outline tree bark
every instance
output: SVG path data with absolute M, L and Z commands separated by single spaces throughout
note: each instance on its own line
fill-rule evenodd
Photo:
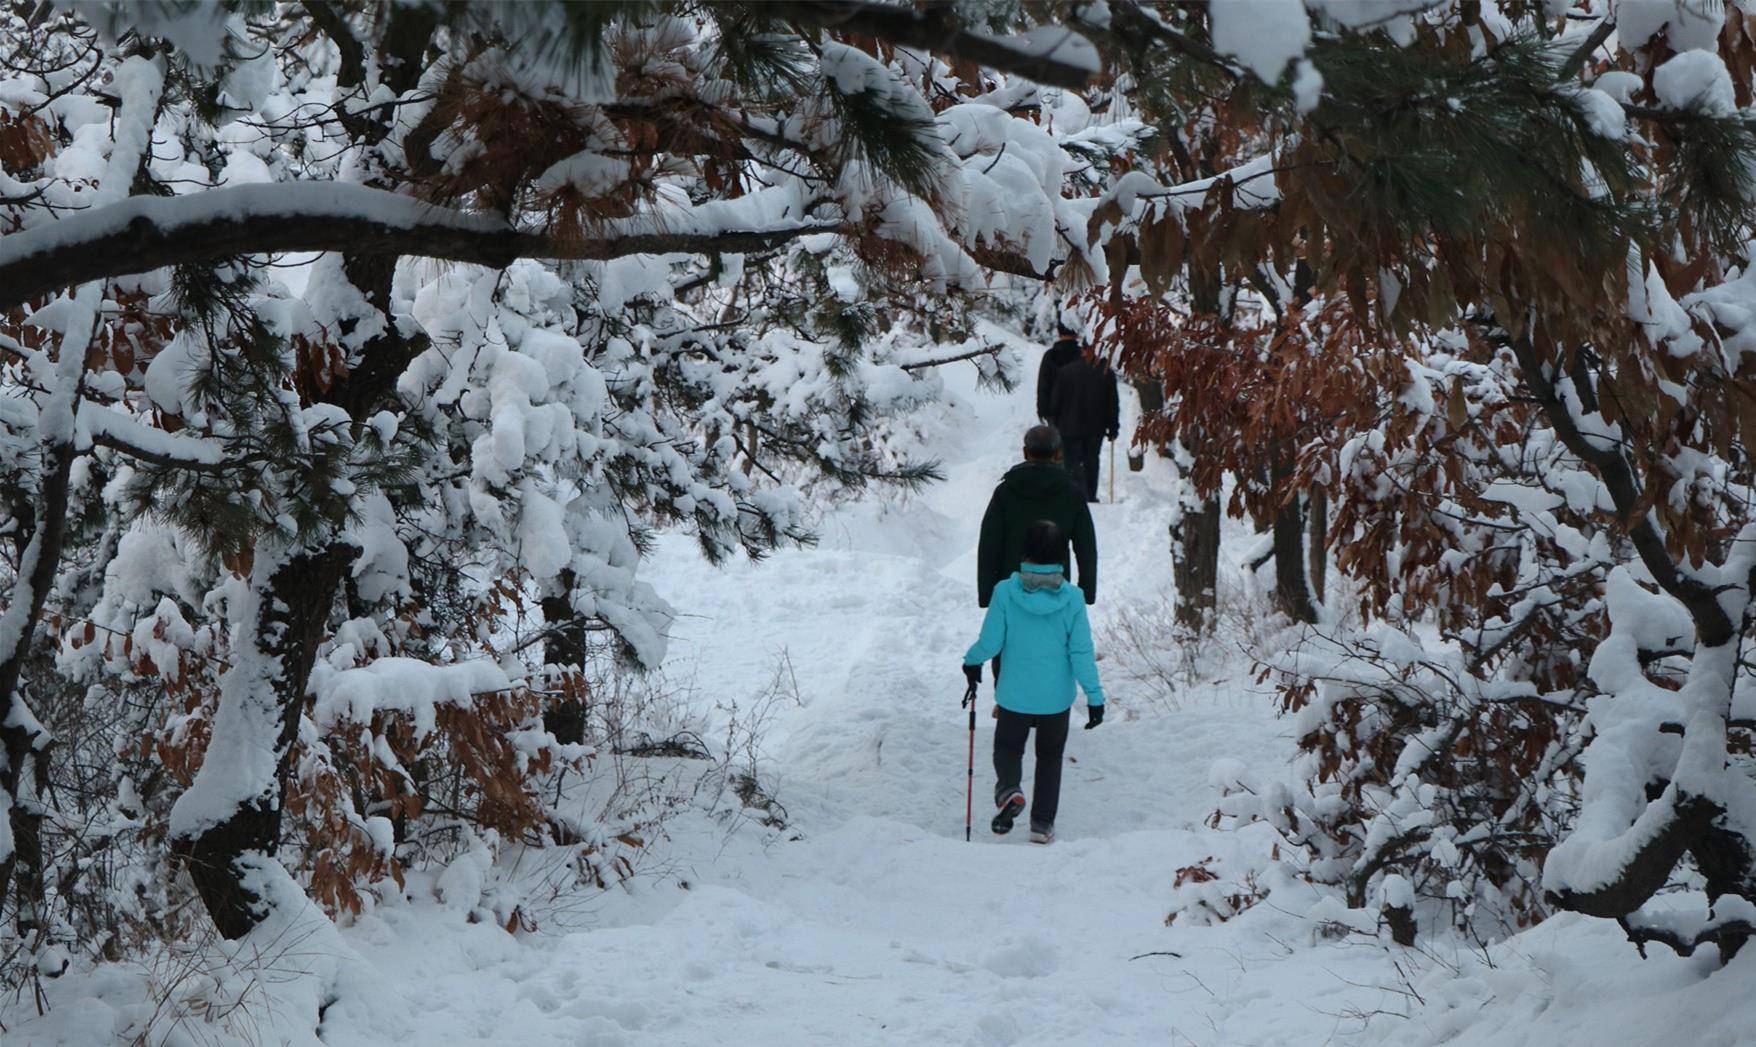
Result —
M 1400 946 L 1411 947 L 1416 943 L 1417 923 L 1412 907 L 1385 905 L 1382 910 L 1382 915 L 1386 925 L 1391 931 L 1392 940 Z
M 1183 627 L 1199 632 L 1210 630 L 1217 599 L 1217 584 L 1220 537 L 1221 506 L 1216 498 L 1202 500 L 1199 508 L 1193 511 L 1186 508 L 1182 517 L 1171 529 L 1174 579 L 1177 591 L 1175 617 Z
M 1307 501 L 1309 546 L 1308 551 L 1308 568 L 1311 592 L 1319 604 L 1326 602 L 1327 582 L 1327 529 L 1328 517 L 1327 492 L 1321 488 L 1315 487 L 1310 490 Z
M 1281 610 L 1297 623 L 1314 624 L 1318 621 L 1317 605 L 1312 595 L 1305 569 L 1305 523 L 1300 498 L 1296 492 L 1289 492 L 1274 516 L 1272 526 L 1276 581 L 1276 600 Z M 1274 485 L 1277 490 L 1290 478 L 1291 470 L 1277 458 L 1273 470 Z
M 328 632 L 328 620 L 358 549 L 337 540 L 291 556 L 266 579 L 252 578 L 259 598 L 253 653 L 269 669 L 262 680 L 239 679 L 239 687 L 250 690 L 231 701 L 256 704 L 259 715 L 243 726 L 264 729 L 276 721 L 276 770 L 255 795 L 238 802 L 225 818 L 202 824 L 175 844 L 220 935 L 234 938 L 244 935 L 267 915 L 266 900 L 248 888 L 249 855 L 275 856 L 281 829 L 281 801 L 315 655 Z M 355 424 L 364 422 L 384 405 L 410 361 L 425 347 L 425 335 L 405 336 L 392 315 L 392 283 L 400 251 L 392 242 L 350 239 L 329 245 L 342 251 L 342 274 L 386 320 L 380 333 L 356 348 L 357 363 L 319 398 L 344 410 Z M 386 63 L 385 85 L 397 93 L 411 89 L 423 68 L 421 57 L 437 25 L 434 12 L 418 7 L 394 7 L 384 34 L 381 56 Z M 392 131 L 386 118 L 349 120 L 348 134 L 362 144 L 376 144 Z M 364 70 L 346 66 L 339 87 L 352 90 Z M 417 171 L 435 163 L 418 148 L 408 160 Z M 336 331 L 345 341 L 358 327 L 358 318 L 347 318 Z M 345 33 L 347 23 L 327 18 L 327 32 Z M 260 738 L 228 738 L 229 745 L 260 745 Z M 217 716 L 209 752 L 222 743 Z
M 1557 387 L 1557 380 L 1568 381 L 1583 413 L 1597 413 L 1598 401 L 1585 351 L 1576 352 L 1571 372 L 1543 357 L 1528 337 L 1504 334 L 1526 386 L 1565 446 L 1600 478 L 1610 497 L 1617 520 L 1653 580 L 1688 612 L 1698 633 L 1689 689 L 1705 658 L 1714 653 L 1735 664 L 1735 657 L 1725 649 L 1738 642 L 1739 625 L 1749 607 L 1747 595 L 1736 610 L 1729 610 L 1721 591 L 1672 557 L 1656 517 L 1644 506 L 1643 481 L 1635 461 L 1619 446 L 1602 442 L 1584 431 Z M 1585 891 L 1565 888 L 1548 893 L 1548 899 L 1561 909 L 1625 921 L 1667 883 L 1681 857 L 1691 853 L 1705 879 L 1710 899 L 1729 894 L 1756 899 L 1756 843 L 1724 822 L 1725 806 L 1698 782 L 1672 781 L 1660 798 L 1650 801 L 1641 816 L 1654 813 L 1654 804 L 1669 804 L 1613 877 Z M 1736 952 L 1747 936 L 1747 928 L 1727 927 L 1719 941 L 1724 957 Z M 1731 682 L 1728 675 L 1721 716 L 1729 715 Z M 1687 721 L 1683 729 L 1685 750 L 1691 743 Z M 1715 745 L 1724 761 L 1723 733 Z
M 559 592 L 544 597 L 541 602 L 547 633 L 544 642 L 544 665 L 561 671 L 569 668 L 582 669 L 586 661 L 585 631 L 570 596 L 576 580 L 571 569 L 564 569 L 557 580 Z M 551 699 L 543 713 L 544 726 L 558 741 L 568 744 L 583 744 L 585 738 L 589 706 L 586 702 L 565 697 L 559 700 Z
M 1643 508 L 1641 483 L 1633 465 L 1619 447 L 1602 447 L 1581 431 L 1533 344 L 1526 337 L 1509 337 L 1505 340 L 1519 364 L 1521 377 L 1567 449 L 1597 473 L 1609 493 L 1621 525 L 1656 584 L 1683 605 L 1695 623 L 1702 646 L 1720 646 L 1733 640 L 1737 627 L 1719 601 L 1716 589 L 1680 568 L 1670 554 L 1654 517 Z M 1585 410 L 1596 411 L 1597 398 L 1588 377 L 1577 370 L 1569 379 Z
M 602 260 L 641 254 L 760 251 L 812 234 L 843 231 L 841 223 L 800 221 L 765 229 L 666 232 L 642 227 L 598 237 L 566 239 L 516 230 L 502 222 L 426 204 L 406 196 L 362 186 L 341 187 L 350 206 L 337 207 L 331 198 L 338 188 L 330 183 L 303 182 L 215 189 L 182 197 L 133 199 L 9 236 L 0 247 L 0 313 L 78 283 L 146 272 L 172 265 L 209 263 L 240 256 L 298 251 L 340 251 L 358 255 L 431 257 L 503 268 L 520 257 Z
M 1141 415 L 1143 422 L 1164 411 L 1165 398 L 1162 380 L 1155 378 L 1136 378 L 1132 383 L 1137 393 L 1141 408 Z M 1129 450 L 1129 466 L 1132 471 L 1141 471 L 1144 467 L 1145 448 L 1134 447 Z M 1158 443 L 1157 452 L 1160 458 L 1171 458 L 1172 454 L 1168 444 Z
M 1648 835 L 1613 880 L 1589 891 L 1564 890 L 1548 893 L 1548 900 L 1559 908 L 1601 918 L 1619 918 L 1635 912 L 1667 882 L 1677 863 L 1704 829 L 1722 812 L 1711 802 L 1697 798 L 1676 799 L 1676 809 L 1658 830 Z
M 20 694 L 23 667 L 35 639 L 35 632 L 57 573 L 65 537 L 72 466 L 77 456 L 75 419 L 86 372 L 86 355 L 96 324 L 102 287 L 90 284 L 74 294 L 75 315 L 61 341 L 53 375 L 55 385 L 38 417 L 41 457 L 45 467 L 34 504 L 20 523 L 32 533 L 18 561 L 18 573 L 0 624 L 0 793 L 13 844 L 0 858 L 0 909 L 16 878 L 15 923 L 22 937 L 35 929 L 43 893 L 41 826 L 44 812 L 40 799 L 48 779 L 44 755 L 51 741 Z
M 19 685 L 24 662 L 30 651 L 48 592 L 53 586 L 64 538 L 71 467 L 76 455 L 71 438 L 46 447 L 50 469 L 43 482 L 42 505 L 34 523 L 34 534 L 20 563 L 21 575 L 12 592 L 10 610 L 17 607 L 20 620 L 10 632 L 10 642 L 0 656 L 0 800 L 4 800 L 13 847 L 0 861 L 0 911 L 16 883 L 14 898 L 15 926 L 21 938 L 28 938 L 37 928 L 44 883 L 41 829 L 44 813 L 40 799 L 47 787 L 46 752 L 52 740 L 25 704 Z
M 1003 72 L 1012 73 L 1044 85 L 1074 89 L 1084 88 L 1096 70 L 1055 57 L 1053 53 L 1012 40 L 963 29 L 949 5 L 929 5 L 921 8 L 862 0 L 794 0 L 774 5 L 776 16 L 796 23 L 861 35 L 968 61 Z M 1063 30 L 1071 38 L 1079 35 L 1070 28 Z
M 246 882 L 246 857 L 257 854 L 272 857 L 278 848 L 283 789 L 303 707 L 308 679 L 342 580 L 358 549 L 335 543 L 318 552 L 291 555 L 262 583 L 255 618 L 242 629 L 259 648 L 260 663 L 268 668 L 266 680 L 251 680 L 239 656 L 230 672 L 244 673 L 234 684 L 241 692 L 233 697 L 222 692 L 222 702 L 271 703 L 274 721 L 234 715 L 223 723 L 217 713 L 207 758 L 185 798 L 202 795 L 203 777 L 220 764 L 212 757 L 223 747 L 257 747 L 264 739 L 231 733 L 233 723 L 243 730 L 278 723 L 278 733 L 272 742 L 276 765 L 271 779 L 217 820 L 200 824 L 199 831 L 178 833 L 173 811 L 173 851 L 189 871 L 199 896 L 222 936 L 233 940 L 246 934 L 267 915 L 266 902 Z M 226 784 L 216 781 L 213 787 L 223 790 Z

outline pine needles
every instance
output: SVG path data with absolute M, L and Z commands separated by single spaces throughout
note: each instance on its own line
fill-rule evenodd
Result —
M 836 118 L 834 151 L 840 168 L 858 162 L 910 193 L 932 202 L 942 197 L 947 152 L 933 112 L 913 89 L 896 81 L 890 70 L 862 52 L 841 44 L 825 44 L 824 49 L 824 94 Z
M 1639 177 L 1624 145 L 1594 133 L 1581 103 L 1556 85 L 1559 55 L 1548 41 L 1526 35 L 1503 41 L 1478 57 L 1471 55 L 1467 36 L 1430 37 L 1415 46 L 1402 46 L 1380 33 L 1329 42 L 1312 55 L 1326 82 L 1323 103 L 1313 115 L 1314 134 L 1301 152 L 1304 160 L 1333 165 L 1333 176 L 1313 182 L 1328 196 L 1319 202 L 1333 235 L 1353 238 L 1364 252 L 1398 262 L 1405 245 L 1424 245 L 1436 238 L 1460 244 L 1491 238 L 1562 250 L 1583 270 L 1621 269 L 1629 242 L 1651 237 L 1651 214 L 1633 192 Z

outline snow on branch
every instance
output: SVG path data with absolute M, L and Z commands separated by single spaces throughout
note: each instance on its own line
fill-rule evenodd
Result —
M 785 221 L 769 227 L 740 228 L 715 220 L 715 215 L 645 216 L 610 225 L 595 236 L 565 238 L 516 228 L 498 218 L 443 208 L 395 193 L 356 184 L 303 182 L 226 187 L 180 197 L 138 197 L 0 238 L 0 312 L 59 289 L 97 279 L 136 274 L 172 265 L 210 261 L 243 255 L 303 251 L 333 251 L 430 257 L 502 268 L 520 257 L 605 261 L 637 254 L 759 251 L 802 236 L 841 231 L 835 222 Z
M 794 22 L 865 36 L 942 55 L 970 60 L 999 72 L 1015 74 L 1045 85 L 1076 89 L 1084 87 L 1098 70 L 1097 50 L 1083 36 L 1063 27 L 1044 27 L 1022 37 L 1004 38 L 968 30 L 957 25 L 951 7 L 931 7 L 922 9 L 853 0 L 800 0 L 787 6 L 786 17 Z
M 405 713 L 413 718 L 418 737 L 436 730 L 438 706 L 444 704 L 468 705 L 476 695 L 509 691 L 515 684 L 498 665 L 479 659 L 440 666 L 409 657 L 381 657 L 357 668 L 334 670 L 320 662 L 315 668 L 311 688 L 316 701 L 311 715 L 318 724 L 326 727 L 345 722 L 368 724 L 381 709 Z
M 116 411 L 87 404 L 79 411 L 78 424 L 81 435 L 93 444 L 112 448 L 137 459 L 158 465 L 205 472 L 220 472 L 241 462 L 228 461 L 225 449 L 219 443 L 195 437 L 169 433 L 140 423 Z
M 1268 211 L 1278 206 L 1283 198 L 1275 177 L 1282 169 L 1278 164 L 1279 151 L 1266 152 L 1215 175 L 1167 186 L 1141 170 L 1127 172 L 1097 198 L 1087 235 L 1093 243 L 1101 243 L 1113 234 L 1135 234 L 1143 224 L 1171 217 L 1180 220 L 1187 211 L 1206 206 L 1218 193 L 1227 195 L 1230 208 L 1242 211 Z
M 1568 449 L 1599 473 L 1633 546 L 1655 581 L 1687 609 L 1707 646 L 1717 646 L 1730 640 L 1736 628 L 1712 587 L 1673 560 L 1653 513 L 1642 510 L 1639 478 L 1633 466 L 1619 449 L 1593 440 L 1591 432 L 1565 398 L 1561 387 L 1551 376 L 1528 337 L 1505 337 L 1494 335 L 1510 347 L 1533 396 Z

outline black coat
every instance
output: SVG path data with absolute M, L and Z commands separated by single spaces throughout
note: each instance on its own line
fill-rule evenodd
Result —
M 1009 577 L 1022 564 L 1025 535 L 1032 524 L 1043 519 L 1055 522 L 1068 537 L 1078 568 L 1078 582 L 1087 604 L 1094 604 L 1097 581 L 1097 550 L 1095 533 L 1086 497 L 1059 463 L 1027 461 L 1011 468 L 994 491 L 982 521 L 978 551 L 978 603 L 986 609 L 994 586 Z M 1065 571 L 1071 566 L 1065 549 L 1060 561 Z
M 1037 416 L 1044 421 L 1050 421 L 1053 385 L 1060 369 L 1080 357 L 1081 351 L 1077 342 L 1069 337 L 1056 341 L 1044 354 L 1040 363 L 1036 394 Z
M 1115 438 L 1119 432 L 1119 395 L 1117 378 L 1111 369 L 1082 356 L 1060 368 L 1055 377 L 1051 398 L 1049 417 L 1064 439 L 1093 440 L 1105 437 Z

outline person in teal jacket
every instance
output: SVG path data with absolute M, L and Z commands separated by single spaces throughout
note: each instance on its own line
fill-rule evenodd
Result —
M 1030 819 L 1030 841 L 1047 844 L 1053 840 L 1064 750 L 1076 683 L 1087 697 L 1087 730 L 1102 723 L 1104 698 L 1097 670 L 1084 596 L 1078 587 L 1066 581 L 1062 562 L 1067 539 L 1052 520 L 1033 523 L 1025 536 L 1025 558 L 1018 571 L 995 586 L 979 637 L 963 656 L 964 672 L 972 684 L 979 683 L 982 663 L 1000 655 L 1002 667 L 996 685 L 997 720 L 993 751 L 997 812 L 990 825 L 995 834 L 1006 834 L 1027 804 L 1020 787 L 1024 747 L 1031 731 L 1035 731 L 1036 768 Z

